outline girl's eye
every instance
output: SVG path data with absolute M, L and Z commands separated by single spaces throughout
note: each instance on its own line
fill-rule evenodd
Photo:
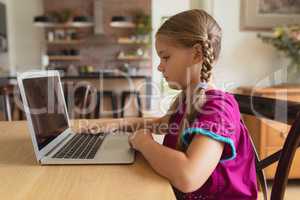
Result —
M 170 56 L 164 56 L 166 57 L 162 57 L 166 62 L 168 60 Z

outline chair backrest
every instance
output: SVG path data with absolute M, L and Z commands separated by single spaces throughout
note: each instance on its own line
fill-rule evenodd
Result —
M 121 97 L 121 117 L 125 117 L 127 116 L 134 117 L 141 117 L 143 116 L 142 107 L 142 103 L 139 91 L 123 91 Z M 126 115 L 125 111 L 130 111 L 131 115 Z M 135 99 L 130 99 L 133 98 Z M 130 101 L 133 100 L 135 101 Z M 129 104 L 132 103 L 134 104 Z M 133 109 L 133 113 L 132 111 Z
M 90 104 L 96 103 L 94 101 L 96 97 L 96 92 L 95 88 L 90 85 L 81 85 L 74 87 L 73 95 L 74 94 L 74 106 L 76 113 L 77 111 L 77 117 L 75 113 L 75 116 L 73 117 L 78 118 L 84 118 L 86 119 L 91 118 L 91 115 L 95 108 L 94 107 L 92 111 L 89 110 L 90 106 L 96 107 Z
M 118 112 L 117 97 L 114 91 L 97 91 L 96 102 L 96 106 L 94 116 L 96 118 L 106 117 L 111 118 L 118 118 Z
M 259 117 L 266 118 L 277 121 L 285 123 L 291 125 L 290 129 L 283 145 L 282 149 L 265 158 L 262 160 L 260 160 L 256 152 L 256 168 L 258 177 L 262 190 L 265 200 L 267 199 L 267 189 L 266 180 L 263 171 L 263 169 L 267 167 L 277 161 L 278 163 L 270 197 L 271 200 L 282 200 L 284 197 L 284 195 L 289 173 L 296 151 L 300 144 L 300 103 L 275 99 L 260 97 L 236 94 L 234 94 L 236 99 L 239 104 L 240 112 L 243 114 L 247 114 Z M 255 146 L 253 145 L 255 151 Z
M 116 94 L 112 91 L 96 91 L 98 89 L 88 84 L 86 85 L 80 85 L 73 88 L 72 95 L 68 97 L 73 99 L 73 103 L 71 99 L 71 102 L 68 109 L 72 112 L 70 116 L 80 118 L 91 119 L 105 117 L 118 118 L 117 107 L 117 99 Z M 75 113 L 71 110 L 75 108 Z M 106 109 L 106 106 L 111 107 Z

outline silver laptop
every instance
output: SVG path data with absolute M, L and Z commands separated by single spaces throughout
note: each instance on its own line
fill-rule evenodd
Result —
M 33 72 L 26 72 L 18 75 L 18 83 L 29 127 L 29 129 L 36 157 L 39 163 L 44 164 L 129 164 L 134 162 L 135 158 L 134 150 L 130 146 L 128 140 L 128 134 L 124 132 L 112 132 L 92 134 L 76 134 L 71 130 L 62 88 L 58 71 L 35 71 Z

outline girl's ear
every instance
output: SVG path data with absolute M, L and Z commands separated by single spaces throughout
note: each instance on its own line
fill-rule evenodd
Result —
M 193 60 L 194 58 L 195 63 L 198 63 L 203 61 L 203 53 L 201 44 L 197 43 L 193 46 L 194 55 Z

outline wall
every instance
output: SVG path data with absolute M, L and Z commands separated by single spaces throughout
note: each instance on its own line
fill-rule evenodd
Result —
M 42 13 L 43 11 L 42 4 L 40 0 L 29 0 L 21 2 L 17 0 L 8 0 L 7 3 L 8 32 L 9 52 L 9 58 L 10 70 L 13 75 L 16 71 L 20 72 L 26 70 L 40 68 L 41 64 L 41 42 L 43 39 L 43 31 L 33 26 L 33 17 Z
M 212 14 L 214 4 L 214 0 L 190 0 L 191 9 L 197 8 L 197 9 L 201 8 L 199 9 L 203 9 L 205 10 L 209 13 Z
M 9 56 L 8 52 L 1 52 L 0 55 L 0 73 L 3 72 L 7 72 L 9 69 Z
M 3 53 L 4 52 L 0 53 L 0 72 L 7 71 L 9 70 L 9 54 L 7 52 Z
M 280 69 L 281 65 L 281 61 L 277 53 L 274 48 L 261 42 L 261 40 L 257 38 L 257 32 L 247 31 L 241 31 L 239 27 L 240 21 L 240 0 L 223 1 L 209 0 L 205 0 L 211 2 L 213 15 L 223 29 L 223 40 L 221 56 L 217 65 L 216 66 L 214 75 L 217 86 L 227 90 L 231 90 L 236 87 L 243 85 L 258 85 L 265 86 L 278 83 L 279 82 L 273 80 L 274 72 Z

